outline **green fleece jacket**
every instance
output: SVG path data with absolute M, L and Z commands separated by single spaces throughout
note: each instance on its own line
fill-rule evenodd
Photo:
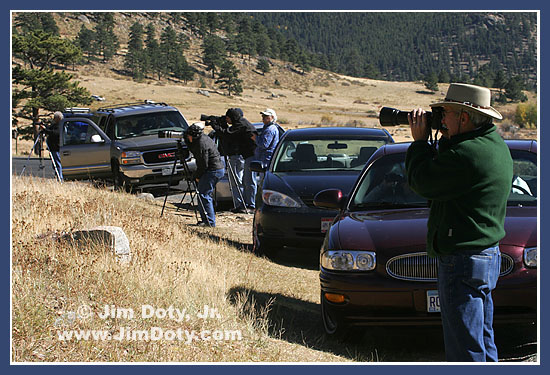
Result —
M 449 254 L 471 249 L 486 248 L 497 244 L 505 235 L 504 227 L 507 199 L 510 193 L 513 176 L 513 163 L 509 149 L 498 133 L 494 124 L 468 133 L 460 134 L 449 139 L 442 138 L 439 143 L 438 153 L 434 156 L 431 146 L 425 141 L 416 141 L 411 144 L 406 155 L 406 168 L 409 185 L 415 192 L 431 201 L 427 237 L 427 251 L 430 256 Z

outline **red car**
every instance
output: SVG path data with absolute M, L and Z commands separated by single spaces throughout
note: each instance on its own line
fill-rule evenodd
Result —
M 321 251 L 320 279 L 322 316 L 325 329 L 328 334 L 335 334 L 355 325 L 413 325 L 440 324 L 439 302 L 437 290 L 437 260 L 427 256 L 425 246 L 429 208 L 425 199 L 418 196 L 407 185 L 404 161 L 409 144 L 389 144 L 380 148 L 369 160 L 348 197 L 344 197 L 341 191 L 336 189 L 324 190 L 316 195 L 314 202 L 317 207 L 340 210 L 325 238 Z M 505 224 L 506 236 L 500 242 L 502 257 L 501 272 L 497 287 L 493 292 L 495 324 L 502 323 L 536 322 L 537 315 L 537 141 L 507 141 L 514 163 L 514 177 L 512 190 L 509 197 Z

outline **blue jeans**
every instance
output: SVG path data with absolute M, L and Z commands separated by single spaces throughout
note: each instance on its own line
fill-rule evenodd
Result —
M 463 251 L 452 255 L 438 256 L 438 284 L 446 357 L 447 361 L 460 362 L 472 361 L 481 362 L 498 361 L 498 355 L 496 346 L 494 342 L 493 319 L 493 302 L 491 292 L 496 286 L 500 271 L 501 256 L 498 246 L 485 249 L 472 251 Z
M 223 177 L 225 172 L 223 168 L 213 171 L 206 171 L 199 180 L 197 188 L 200 201 L 199 204 L 199 211 L 203 222 L 210 225 L 211 227 L 215 227 L 216 223 L 215 218 L 215 214 L 213 202 L 213 192 L 218 181 Z

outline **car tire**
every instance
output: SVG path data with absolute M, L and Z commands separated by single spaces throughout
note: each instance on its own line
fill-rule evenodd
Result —
M 254 215 L 253 226 L 253 251 L 255 254 L 267 256 L 269 258 L 274 257 L 278 253 L 278 248 L 274 246 L 266 244 L 264 240 L 258 235 L 256 222 L 256 218 Z
M 121 172 L 120 169 L 118 162 L 113 162 L 112 164 L 112 168 L 114 187 L 115 191 L 119 191 L 123 189 L 127 192 L 130 193 L 133 189 L 132 185 L 127 180 Z

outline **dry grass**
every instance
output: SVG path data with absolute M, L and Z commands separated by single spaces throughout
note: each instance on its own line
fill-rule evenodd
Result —
M 127 194 L 110 192 L 81 183 L 66 182 L 62 184 L 37 178 L 24 177 L 13 179 L 12 202 L 12 320 L 12 360 L 16 362 L 87 362 L 91 361 L 152 362 L 247 362 L 344 361 L 348 359 L 280 339 L 284 333 L 269 316 L 276 296 L 259 301 L 257 295 L 277 296 L 316 305 L 318 296 L 318 277 L 316 272 L 273 264 L 246 251 L 248 243 L 238 235 L 231 235 L 231 228 L 197 229 L 187 226 L 189 216 L 169 214 L 161 219 L 159 206 Z M 206 330 L 239 330 L 243 340 L 182 342 L 165 340 L 151 341 L 60 341 L 57 337 L 58 329 L 107 330 L 115 335 L 121 327 L 144 330 L 156 327 L 175 330 L 179 328 L 200 332 Z M 59 238 L 60 234 L 100 225 L 122 226 L 130 241 L 133 259 L 128 265 L 115 262 L 113 255 L 96 245 L 77 247 Z M 180 323 L 167 319 L 141 319 L 141 308 L 144 304 L 162 308 L 186 308 L 191 318 Z M 136 311 L 136 319 L 100 319 L 98 315 L 107 304 Z M 218 309 L 220 319 L 200 319 L 195 316 L 206 305 Z M 80 315 L 71 321 L 71 312 L 79 312 L 82 305 L 90 306 L 95 316 L 85 319 Z

